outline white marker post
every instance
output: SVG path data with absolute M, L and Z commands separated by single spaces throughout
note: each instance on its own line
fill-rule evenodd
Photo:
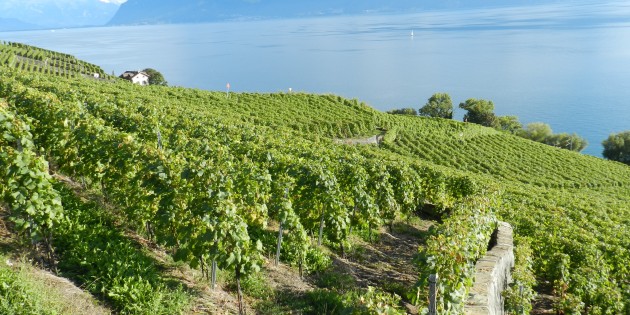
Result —
M 231 87 L 229 82 L 228 84 L 227 82 L 226 87 L 226 97 L 229 98 L 229 94 L 230 88 Z

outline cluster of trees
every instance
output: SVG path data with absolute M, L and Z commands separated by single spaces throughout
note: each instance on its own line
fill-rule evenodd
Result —
M 535 122 L 527 125 L 525 129 L 518 130 L 516 134 L 524 138 L 543 143 L 553 146 L 579 152 L 583 150 L 589 143 L 583 138 L 574 133 L 570 134 L 566 133 L 554 134 L 550 126 L 547 124 L 539 122 Z
M 460 108 L 468 111 L 464 116 L 464 121 L 474 123 L 520 136 L 535 141 L 561 148 L 579 152 L 586 148 L 588 142 L 583 138 L 576 134 L 570 134 L 566 133 L 554 134 L 551 128 L 548 124 L 537 122 L 528 124 L 524 129 L 517 116 L 497 116 L 494 112 L 494 105 L 492 101 L 480 99 L 473 99 L 471 98 L 459 104 Z M 435 93 L 430 97 L 425 105 L 416 112 L 415 109 L 407 108 L 394 110 L 387 112 L 392 114 L 415 115 L 452 119 L 453 115 L 453 104 L 450 96 L 446 93 Z
M 387 113 L 401 115 L 408 115 L 417 116 L 417 115 L 429 117 L 436 117 L 448 119 L 452 119 L 453 113 L 453 106 L 451 98 L 447 93 L 434 93 L 428 100 L 427 104 L 421 108 L 418 112 L 413 108 L 409 108 L 395 109 L 387 112 Z
M 464 117 L 464 121 L 478 124 L 514 134 L 521 137 L 556 147 L 579 152 L 586 148 L 588 144 L 587 140 L 574 133 L 570 134 L 566 133 L 554 134 L 551 128 L 548 124 L 540 122 L 529 123 L 524 129 L 517 116 L 497 116 L 494 112 L 494 105 L 492 101 L 480 99 L 469 99 L 464 102 L 459 104 L 459 107 L 467 111 Z
M 418 112 L 413 108 L 403 108 L 399 109 L 396 109 L 389 111 L 386 112 L 390 114 L 400 115 L 404 115 L 417 116 L 418 114 Z
M 587 147 L 588 141 L 575 133 L 571 134 L 565 133 L 554 134 L 549 124 L 539 122 L 529 123 L 525 127 L 520 123 L 517 116 L 497 116 L 494 112 L 494 105 L 492 101 L 472 98 L 458 105 L 467 112 L 464 116 L 464 121 L 490 127 L 541 143 L 569 150 L 580 152 Z M 426 104 L 417 111 L 412 108 L 404 108 L 387 111 L 391 114 L 419 116 L 453 119 L 453 103 L 448 93 L 435 93 L 428 100 Z M 603 154 L 604 158 L 630 165 L 630 130 L 619 133 L 612 134 L 601 143 L 604 147 Z
M 630 165 L 630 131 L 623 131 L 625 132 L 611 134 L 607 139 L 602 142 L 604 148 L 603 155 L 606 159 L 617 161 L 625 164 Z

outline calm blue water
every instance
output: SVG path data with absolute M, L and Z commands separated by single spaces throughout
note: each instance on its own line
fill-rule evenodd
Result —
M 119 74 L 123 71 L 152 67 L 161 71 L 170 84 L 212 90 L 224 90 L 228 81 L 233 91 L 275 92 L 288 90 L 338 94 L 350 98 L 357 98 L 380 110 L 407 107 L 420 108 L 434 92 L 448 92 L 456 104 L 470 98 L 482 98 L 494 101 L 498 115 L 518 115 L 522 123 L 540 121 L 549 123 L 555 132 L 578 133 L 591 143 L 584 153 L 601 156 L 601 141 L 611 133 L 630 129 L 630 3 L 600 1 L 510 9 L 418 13 L 402 15 L 376 15 L 307 19 L 218 23 L 195 25 L 173 25 L 96 28 L 0 33 L 0 39 L 21 42 L 68 53 L 101 66 L 108 72 Z M 455 117 L 460 120 L 464 112 L 458 110 Z

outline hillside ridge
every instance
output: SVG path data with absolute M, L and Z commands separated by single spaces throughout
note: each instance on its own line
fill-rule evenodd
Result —
M 245 0 L 234 1 L 220 0 L 188 0 L 175 2 L 164 0 L 130 0 L 123 4 L 108 25 L 119 25 L 212 22 L 230 20 L 309 17 L 348 14 L 407 12 L 434 10 L 479 8 L 538 4 L 549 2 L 540 0 L 522 0 L 500 1 L 496 0 L 486 1 L 466 1 L 448 0 L 444 1 L 426 0 L 419 1 L 415 0 L 384 1 L 380 0 L 350 0 L 336 1 L 328 0 L 312 2 L 302 1 L 291 2 L 276 0 L 249 1 Z

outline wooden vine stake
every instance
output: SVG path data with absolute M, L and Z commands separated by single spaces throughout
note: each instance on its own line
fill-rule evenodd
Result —
M 157 134 L 158 149 L 162 150 L 162 138 L 161 133 L 159 127 L 159 125 L 158 125 L 156 134 Z
M 238 264 L 236 267 L 236 277 L 237 289 L 238 299 L 239 315 L 245 315 L 246 311 L 243 302 L 243 296 L 241 286 L 241 272 L 240 267 Z
M 278 235 L 277 242 L 277 246 L 275 260 L 275 265 L 278 266 L 280 261 L 280 257 L 281 247 L 283 235 L 283 226 L 285 222 L 280 222 L 279 230 Z M 284 195 L 284 199 L 288 199 L 289 188 L 285 188 Z
M 431 274 L 429 277 L 429 315 L 437 315 L 437 305 L 436 301 L 437 295 L 437 287 L 438 275 L 436 274 Z
M 211 273 L 211 287 L 213 291 L 216 287 L 216 277 L 217 263 L 216 259 L 214 259 L 212 260 Z
M 318 239 L 318 246 L 320 246 L 322 245 L 323 233 L 324 224 L 325 214 L 322 212 L 320 220 L 319 232 Z
M 358 207 L 355 203 L 352 214 L 352 220 L 355 221 L 356 219 L 356 212 Z M 349 234 L 352 234 L 354 225 L 352 224 L 350 225 Z
M 278 266 L 279 264 L 280 254 L 281 250 L 281 246 L 283 234 L 283 223 L 280 223 L 279 229 L 277 242 L 277 246 L 275 260 L 275 266 Z

